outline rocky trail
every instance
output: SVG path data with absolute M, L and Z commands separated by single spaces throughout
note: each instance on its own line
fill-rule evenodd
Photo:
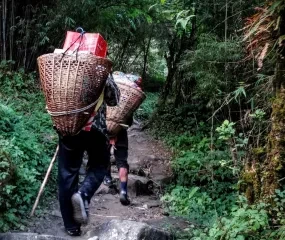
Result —
M 88 225 L 82 227 L 83 233 L 81 237 L 70 237 L 65 233 L 58 203 L 56 199 L 51 203 L 49 209 L 39 217 L 33 217 L 24 233 L 15 233 L 0 235 L 0 239 L 55 239 L 85 239 L 93 240 L 97 239 L 102 240 L 137 240 L 142 239 L 149 240 L 164 240 L 173 239 L 170 229 L 184 229 L 188 224 L 182 220 L 177 219 L 166 216 L 161 204 L 160 199 L 163 187 L 171 181 L 172 175 L 169 162 L 171 155 L 161 143 L 153 139 L 141 130 L 141 126 L 137 122 L 129 131 L 129 157 L 128 159 L 130 167 L 128 190 L 131 201 L 131 205 L 126 207 L 120 204 L 116 184 L 110 188 L 102 184 L 92 199 L 90 209 L 90 217 Z M 118 184 L 118 178 L 116 166 L 112 165 L 112 176 Z

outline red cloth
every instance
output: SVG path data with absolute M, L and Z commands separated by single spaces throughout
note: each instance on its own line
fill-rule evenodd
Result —
M 117 137 L 112 137 L 114 138 L 110 138 L 109 143 L 110 141 L 110 145 L 115 145 L 116 141 L 117 141 Z
M 91 116 L 86 124 L 82 129 L 84 131 L 90 131 L 93 123 L 94 117 L 96 116 L 96 112 L 93 112 L 91 115 Z

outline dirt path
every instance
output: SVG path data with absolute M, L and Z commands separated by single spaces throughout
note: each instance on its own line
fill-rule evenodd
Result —
M 119 197 L 115 188 L 109 188 L 103 185 L 98 190 L 92 199 L 90 209 L 90 221 L 88 225 L 83 227 L 83 236 L 78 239 L 85 239 L 86 234 L 96 226 L 113 219 L 132 220 L 150 223 L 150 224 L 159 222 L 164 219 L 163 210 L 161 206 L 160 198 L 161 188 L 171 180 L 171 172 L 169 166 L 170 153 L 165 149 L 163 145 L 149 136 L 144 132 L 142 132 L 139 124 L 135 124 L 129 131 L 129 153 L 130 177 L 128 189 L 132 204 L 127 207 L 121 205 L 119 201 Z M 27 231 L 30 232 L 67 237 L 65 233 L 61 217 L 57 200 L 51 203 L 47 212 L 41 217 L 33 218 L 28 227 Z M 117 179 L 117 169 L 113 165 L 112 170 L 114 179 Z

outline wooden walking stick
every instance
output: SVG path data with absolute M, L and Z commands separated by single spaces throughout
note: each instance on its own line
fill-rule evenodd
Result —
M 37 206 L 41 195 L 46 184 L 50 173 L 57 156 L 59 150 L 59 146 L 57 146 L 56 150 L 52 159 L 50 163 L 49 167 L 47 171 L 44 179 L 41 186 L 39 191 L 38 194 L 38 195 L 35 202 L 33 206 L 33 208 L 30 214 L 30 216 L 31 218 L 34 214 L 35 210 Z

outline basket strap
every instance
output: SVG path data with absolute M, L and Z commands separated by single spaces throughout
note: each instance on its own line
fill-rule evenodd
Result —
M 55 112 L 50 111 L 48 108 L 46 108 L 48 113 L 52 116 L 61 116 L 66 115 L 79 113 L 88 109 L 92 107 L 96 104 L 98 103 L 99 99 L 96 100 L 96 101 L 89 105 L 83 108 L 73 110 L 69 111 Z
M 96 107 L 95 108 L 95 112 L 97 112 L 103 103 L 104 99 L 104 92 L 105 88 L 103 89 L 101 94 L 97 100 L 98 101 Z
M 83 108 L 73 110 L 69 111 L 55 112 L 50 111 L 48 108 L 46 108 L 48 113 L 53 117 L 66 115 L 79 113 L 84 111 L 96 105 L 95 110 L 96 113 L 102 104 L 104 99 L 104 88 L 101 94 L 97 100 L 91 104 Z

